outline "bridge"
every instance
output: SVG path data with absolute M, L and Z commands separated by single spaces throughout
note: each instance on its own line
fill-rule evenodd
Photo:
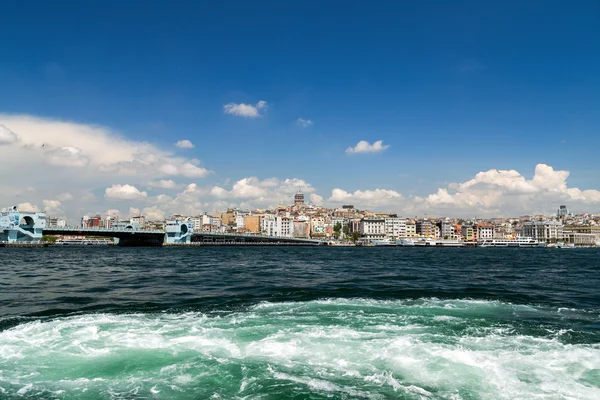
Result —
M 122 229 L 103 228 L 95 227 L 91 228 L 73 227 L 51 227 L 43 229 L 43 235 L 56 235 L 87 236 L 118 238 L 118 246 L 162 246 L 165 242 L 165 231 L 161 230 Z
M 107 237 L 118 238 L 118 246 L 152 246 L 175 245 L 269 245 L 273 244 L 312 246 L 326 244 L 319 240 L 240 233 L 194 232 L 185 222 L 168 225 L 165 230 L 147 230 L 136 228 L 105 228 L 95 227 L 91 228 L 73 227 L 49 227 L 43 229 L 43 235 L 62 235 Z

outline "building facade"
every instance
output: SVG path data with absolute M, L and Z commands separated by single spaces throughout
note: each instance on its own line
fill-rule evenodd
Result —
M 362 238 L 367 241 L 381 240 L 386 237 L 386 227 L 385 218 L 380 218 L 373 217 L 369 218 L 365 218 L 361 219 L 360 224 L 360 233 Z

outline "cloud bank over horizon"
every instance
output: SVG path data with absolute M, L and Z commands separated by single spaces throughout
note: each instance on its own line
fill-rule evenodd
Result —
M 407 195 L 395 188 L 350 188 L 337 187 L 333 178 L 329 190 L 318 188 L 299 176 L 261 178 L 251 175 L 231 180 L 227 177 L 217 177 L 197 159 L 176 155 L 155 144 L 128 139 L 118 132 L 109 128 L 94 125 L 40 118 L 27 115 L 0 115 L 0 157 L 9 168 L 0 168 L 0 208 L 19 204 L 23 209 L 44 210 L 51 216 L 64 216 L 76 223 L 82 215 L 116 213 L 124 217 L 141 212 L 151 218 L 160 218 L 177 213 L 188 215 L 220 211 L 230 207 L 253 208 L 272 208 L 282 203 L 288 205 L 292 203 L 294 193 L 301 190 L 312 203 L 331 207 L 352 204 L 361 209 L 392 212 L 406 217 L 423 216 L 487 217 L 553 213 L 560 204 L 568 204 L 570 209 L 593 212 L 600 212 L 600 190 L 568 187 L 569 171 L 554 169 L 551 165 L 537 164 L 532 178 L 528 179 L 520 171 L 492 169 L 480 172 L 464 182 L 452 183 L 420 196 Z M 389 147 L 378 141 L 366 145 L 384 150 Z M 184 145 L 192 153 L 199 150 Z

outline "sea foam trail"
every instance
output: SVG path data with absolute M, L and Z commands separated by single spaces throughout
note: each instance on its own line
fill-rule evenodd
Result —
M 364 299 L 331 299 L 296 303 L 262 303 L 233 313 L 208 315 L 193 312 L 150 314 L 90 314 L 26 323 L 0 333 L 0 397 L 43 398 L 149 398 L 172 399 L 219 398 L 282 398 L 297 394 L 310 398 L 499 399 L 600 399 L 600 347 L 597 333 L 568 328 L 599 319 L 597 314 L 488 301 L 427 299 L 410 301 L 380 301 Z

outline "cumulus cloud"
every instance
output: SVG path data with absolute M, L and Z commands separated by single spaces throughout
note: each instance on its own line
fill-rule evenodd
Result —
M 254 105 L 241 103 L 237 104 L 232 102 L 224 105 L 224 111 L 226 114 L 230 114 L 247 118 L 256 118 L 262 116 L 264 112 L 269 108 L 266 101 L 261 100 Z
M 276 207 L 281 201 L 285 204 L 292 204 L 294 194 L 299 190 L 310 195 L 317 203 L 323 199 L 314 193 L 315 189 L 306 181 L 296 178 L 279 179 L 275 178 L 260 179 L 256 177 L 247 177 L 223 186 L 199 186 L 195 183 L 190 184 L 173 198 L 166 195 L 160 195 L 148 200 L 160 205 L 160 209 L 166 213 L 181 213 L 185 215 L 196 215 L 206 212 L 221 211 L 230 207 L 239 207 L 247 209 Z
M 3 145 L 9 145 L 17 142 L 18 140 L 18 136 L 4 125 L 0 124 L 0 146 Z
M 183 187 L 177 183 L 181 178 L 196 179 L 203 178 L 211 174 L 197 159 L 178 156 L 151 143 L 129 139 L 113 129 L 100 126 L 42 118 L 26 115 L 12 115 L 0 114 L 0 145 L 0 157 L 3 165 L 10 165 L 10 168 L 0 168 L 0 205 L 17 204 L 25 201 L 41 205 L 44 199 L 55 199 L 62 202 L 69 201 L 68 194 L 77 200 L 77 207 L 64 207 L 65 215 L 71 222 L 78 221 L 85 210 L 111 208 L 94 196 L 94 192 L 109 187 L 115 182 L 122 181 L 130 177 L 137 182 L 160 182 L 154 187 L 151 183 L 148 187 L 176 189 Z M 25 191 L 25 187 L 36 187 L 36 192 Z
M 27 212 L 37 212 L 41 211 L 41 209 L 35 205 L 32 204 L 28 202 L 24 202 L 17 205 L 17 209 L 18 211 Z
M 559 204 L 568 204 L 571 209 L 578 208 L 583 211 L 596 212 L 600 209 L 600 191 L 594 189 L 582 190 L 578 188 L 571 188 L 567 186 L 568 171 L 556 170 L 545 164 L 537 164 L 532 180 L 528 179 L 516 170 L 501 170 L 493 169 L 477 173 L 473 178 L 464 182 L 449 184 L 424 197 L 417 196 L 405 197 L 393 190 L 378 189 L 350 192 L 337 188 L 333 190 L 327 202 L 332 205 L 350 203 L 359 207 L 379 211 L 388 211 L 410 216 L 427 214 L 441 216 L 471 217 L 514 216 L 529 214 L 543 214 L 554 213 Z
M 187 140 L 180 140 L 175 143 L 176 146 L 180 148 L 186 149 L 193 148 L 195 147 L 193 143 L 190 141 L 186 139 Z
M 24 115 L 8 115 L 0 114 L 0 124 L 19 136 L 20 146 L 19 151 L 10 153 L 0 147 L 0 157 L 7 157 L 12 161 L 27 160 L 20 162 L 32 165 L 42 163 L 53 166 L 78 168 L 77 176 L 89 178 L 92 174 L 96 178 L 109 175 L 142 176 L 160 177 L 169 176 L 204 177 L 211 172 L 200 166 L 199 160 L 178 157 L 149 143 L 125 139 L 117 132 L 109 128 L 99 126 L 47 119 Z
M 427 207 L 438 210 L 450 210 L 457 212 L 468 210 L 479 215 L 488 214 L 504 214 L 512 209 L 514 213 L 536 213 L 553 212 L 560 203 L 578 204 L 600 204 L 600 190 L 581 190 L 577 188 L 568 188 L 567 179 L 570 175 L 569 171 L 557 170 L 546 164 L 538 164 L 535 168 L 533 179 L 527 179 L 516 170 L 499 170 L 493 169 L 476 174 L 474 178 L 462 183 L 449 185 L 448 188 L 439 188 L 436 193 L 431 194 L 422 200 Z
M 159 221 L 164 220 L 166 216 L 165 212 L 161 210 L 158 206 L 154 205 L 154 206 L 144 208 L 141 214 L 145 216 L 147 220 Z
M 105 193 L 105 198 L 109 199 L 124 200 L 139 200 L 147 198 L 147 192 L 140 190 L 134 186 L 126 184 L 124 185 L 116 184 L 109 188 L 106 188 Z
M 315 193 L 311 193 L 309 196 L 310 202 L 316 205 L 322 205 L 324 200 L 323 197 Z
M 313 121 L 309 119 L 298 118 L 296 121 L 296 123 L 304 128 L 305 128 L 309 127 L 313 125 Z
M 371 144 L 367 141 L 362 140 L 358 142 L 356 146 L 347 148 L 346 151 L 347 154 L 366 153 L 374 153 L 383 151 L 390 147 L 387 145 L 383 145 L 383 140 L 376 141 Z
M 70 193 L 66 192 L 64 193 L 62 193 L 57 196 L 57 199 L 62 202 L 63 201 L 68 201 L 73 199 L 73 197 Z
M 175 189 L 180 188 L 184 185 L 180 184 L 179 184 L 172 180 L 160 180 L 156 181 L 153 181 L 148 183 L 146 186 L 153 188 L 170 189 Z
M 62 203 L 58 200 L 43 200 L 44 207 L 44 211 L 50 216 L 55 216 L 58 214 L 63 212 L 62 207 Z
M 360 189 L 352 193 L 347 192 L 338 188 L 333 189 L 330 197 L 327 201 L 337 204 L 347 203 L 364 208 L 370 208 L 382 206 L 390 206 L 399 204 L 399 201 L 403 198 L 401 194 L 395 191 L 382 189 L 368 190 L 361 191 Z

